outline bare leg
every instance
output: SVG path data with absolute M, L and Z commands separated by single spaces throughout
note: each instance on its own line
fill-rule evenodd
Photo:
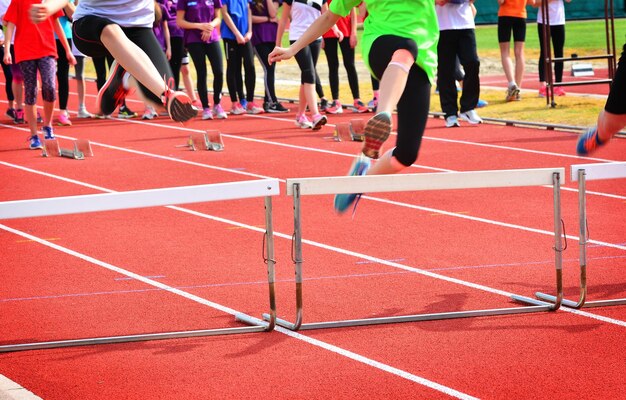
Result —
M 43 112 L 43 126 L 46 126 L 51 127 L 52 125 L 52 120 L 54 109 L 54 102 L 50 102 L 44 101 Z
M 362 149 L 362 152 L 365 156 L 376 159 L 383 144 L 387 139 L 391 131 L 391 114 L 401 97 L 404 91 L 408 77 L 409 72 L 415 61 L 413 55 L 407 50 L 402 49 L 394 52 L 390 62 L 383 73 L 380 83 L 377 112 L 366 124 L 364 133 L 365 139 Z
M 501 60 L 502 66 L 508 83 L 516 83 L 513 76 L 513 64 L 510 55 L 510 42 L 502 42 L 504 43 L 499 43 Z
M 515 64 L 515 79 L 518 87 L 522 88 L 522 83 L 525 67 L 525 57 L 524 52 L 525 42 L 514 42 Z
M 383 154 L 383 155 L 368 171 L 368 175 L 394 174 L 400 171 L 406 167 L 398 161 L 392 156 L 393 150 L 392 148 Z
M 195 94 L 194 88 L 189 71 L 189 69 L 187 65 L 182 65 L 181 68 L 181 72 L 186 91 L 188 95 L 193 102 L 197 101 L 197 98 Z
M 318 115 L 319 111 L 316 100 L 315 85 L 313 84 L 304 83 L 301 87 L 303 92 L 304 97 L 307 105 L 312 116 Z
M 602 110 L 598 117 L 597 126 L 598 135 L 601 142 L 605 143 L 610 140 L 617 133 L 626 126 L 626 114 L 613 114 L 606 111 Z
M 24 106 L 24 110 L 26 118 L 28 122 L 28 125 L 30 130 L 31 136 L 36 136 L 37 134 L 37 124 L 36 105 L 31 105 L 25 104 Z

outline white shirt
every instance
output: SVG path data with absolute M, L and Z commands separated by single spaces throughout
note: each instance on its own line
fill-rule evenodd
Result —
M 448 3 L 443 6 L 436 5 L 436 11 L 438 19 L 440 31 L 445 30 L 475 29 L 475 26 L 473 13 L 470 2 L 464 2 L 460 4 Z
M 111 20 L 122 27 L 145 27 L 152 28 L 154 20 L 154 0 L 80 0 L 73 17 L 75 21 L 87 15 L 92 15 L 107 18 Z
M 565 15 L 564 4 L 563 0 L 551 0 L 548 4 L 548 11 L 549 23 L 551 26 L 560 25 L 565 25 Z M 543 24 L 543 11 L 541 5 L 538 9 L 537 18 L 537 23 Z
M 310 25 L 321 15 L 321 11 L 314 7 L 307 4 L 301 3 L 294 0 L 291 6 L 291 22 L 289 26 L 289 40 L 294 41 L 298 40 Z M 323 1 L 321 0 L 310 0 L 312 3 L 316 3 L 321 8 Z

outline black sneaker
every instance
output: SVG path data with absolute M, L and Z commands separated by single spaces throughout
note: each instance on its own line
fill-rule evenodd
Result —
M 123 77 L 126 72 L 115 60 L 111 66 L 109 76 L 103 87 L 99 91 L 97 99 L 98 108 L 104 116 L 111 115 L 119 105 L 121 105 L 129 92 L 129 90 L 124 88 L 123 83 Z
M 324 98 L 323 97 L 320 101 L 319 110 L 321 112 L 325 112 L 329 106 L 328 100 Z
M 264 104 L 264 108 L 266 112 L 271 113 L 285 113 L 290 111 L 278 102 L 273 102 L 275 103 L 268 103 Z
M 128 119 L 138 117 L 138 113 L 135 112 L 130 109 L 125 105 L 120 107 L 118 114 L 118 118 L 124 119 Z

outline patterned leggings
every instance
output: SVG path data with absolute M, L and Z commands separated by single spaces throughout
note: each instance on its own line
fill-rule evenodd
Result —
M 23 61 L 18 64 L 20 68 L 24 79 L 24 93 L 25 91 L 24 102 L 27 105 L 35 105 L 37 101 L 38 84 L 37 81 L 37 70 L 39 70 L 42 82 L 42 97 L 45 102 L 55 102 L 56 98 L 56 61 L 54 57 L 49 56 L 38 59 Z

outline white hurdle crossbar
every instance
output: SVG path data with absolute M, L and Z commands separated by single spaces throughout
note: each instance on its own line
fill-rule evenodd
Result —
M 560 186 L 564 180 L 564 168 L 548 168 L 542 169 L 508 170 L 388 175 L 370 176 L 355 176 L 291 179 L 287 179 L 287 193 L 293 197 L 294 205 L 294 254 L 296 297 L 296 317 L 293 323 L 281 318 L 276 318 L 276 324 L 292 330 L 303 330 L 380 324 L 402 322 L 472 317 L 482 316 L 525 313 L 557 310 L 560 306 L 559 300 L 562 296 L 562 248 L 561 244 L 562 228 L 560 200 Z M 557 303 L 549 303 L 523 296 L 512 296 L 515 301 L 532 304 L 531 306 L 424 314 L 310 323 L 303 323 L 302 312 L 303 307 L 302 288 L 303 277 L 302 266 L 301 196 L 344 193 L 361 193 L 480 188 L 531 186 L 542 186 L 552 185 L 554 193 L 554 227 Z
M 590 180 L 613 179 L 626 178 L 626 162 L 618 163 L 602 163 L 571 165 L 571 177 L 572 181 L 578 181 L 579 234 L 579 254 L 580 276 L 580 292 L 578 300 L 574 301 L 567 299 L 562 299 L 562 305 L 576 309 L 620 305 L 626 304 L 626 298 L 603 300 L 587 301 L 587 259 L 586 248 L 588 240 L 588 226 L 586 206 L 586 181 Z M 547 301 L 554 302 L 555 300 L 554 296 L 539 292 L 536 293 L 537 298 Z
M 8 352 L 102 344 L 119 343 L 178 338 L 222 335 L 229 334 L 269 331 L 274 329 L 276 316 L 274 238 L 271 197 L 280 194 L 279 181 L 275 179 L 258 180 L 169 188 L 51 198 L 0 202 L 0 220 L 102 211 L 116 210 L 197 203 L 260 197 L 264 197 L 266 230 L 264 236 L 264 261 L 267 265 L 270 313 L 257 318 L 242 313 L 235 315 L 235 319 L 250 326 L 133 335 L 64 340 L 6 345 L 0 345 L 0 353 Z

